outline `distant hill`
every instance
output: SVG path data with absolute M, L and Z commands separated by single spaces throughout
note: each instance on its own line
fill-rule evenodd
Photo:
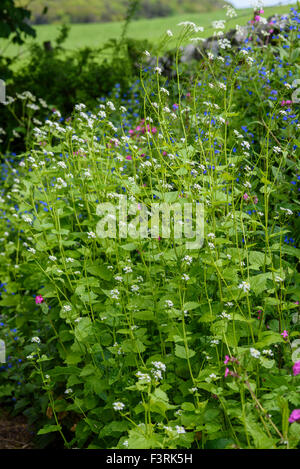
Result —
M 31 21 L 34 24 L 43 24 L 61 22 L 82 23 L 119 21 L 125 18 L 127 10 L 129 4 L 129 0 L 30 0 L 16 0 L 16 3 L 21 6 L 29 4 L 29 8 L 32 12 Z M 229 3 L 222 0 L 141 0 L 137 11 L 134 18 L 146 18 L 163 17 L 187 13 L 198 13 L 214 11 Z M 42 13 L 45 7 L 47 7 L 47 12 Z

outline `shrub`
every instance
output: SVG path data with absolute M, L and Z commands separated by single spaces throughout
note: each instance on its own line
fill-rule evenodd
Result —
M 60 122 L 57 113 L 35 130 L 30 151 L 15 157 L 15 169 L 3 168 L 5 181 L 1 199 L 3 243 L 2 325 L 10 355 L 23 361 L 18 366 L 3 366 L 1 396 L 16 399 L 18 410 L 24 410 L 36 422 L 39 436 L 60 433 L 65 447 L 94 448 L 249 448 L 266 449 L 299 447 L 299 274 L 297 270 L 300 252 L 295 241 L 299 220 L 297 195 L 299 176 L 299 162 L 296 156 L 299 131 L 297 104 L 281 105 L 289 99 L 296 68 L 290 59 L 297 44 L 297 32 L 292 28 L 285 42 L 290 48 L 288 57 L 283 47 L 263 53 L 254 46 L 238 54 L 226 49 L 220 58 L 209 57 L 188 88 L 177 67 L 178 80 L 167 85 L 159 67 L 144 72 L 136 86 L 143 90 L 143 98 L 122 96 L 119 92 L 90 112 L 84 104 L 77 104 L 69 122 Z M 174 235 L 181 221 L 186 228 L 188 220 L 177 220 L 169 234 L 154 230 L 156 224 L 144 225 L 146 236 L 135 237 L 135 231 L 155 202 L 176 204 L 176 211 L 192 205 L 194 212 L 188 216 L 198 226 L 199 206 L 204 208 L 202 245 L 189 249 L 185 239 Z M 126 200 L 128 210 L 114 233 L 115 207 L 122 207 Z M 177 103 L 171 97 L 177 87 Z M 14 380 L 22 384 L 12 387 Z
M 121 91 L 128 92 L 132 83 L 140 74 L 136 64 L 145 48 L 149 48 L 148 42 L 124 38 L 121 47 L 118 41 L 111 41 L 100 49 L 83 48 L 77 51 L 67 52 L 63 47 L 63 43 L 68 33 L 68 29 L 64 26 L 52 47 L 47 48 L 35 42 L 31 47 L 29 58 L 22 68 L 14 73 L 9 71 L 7 59 L 2 68 L 6 69 L 7 91 L 9 105 L 6 110 L 1 104 L 0 126 L 5 132 L 2 138 L 2 154 L 11 151 L 16 152 L 24 150 L 31 137 L 34 126 L 33 119 L 44 122 L 53 109 L 58 109 L 63 118 L 68 118 L 75 104 L 79 102 L 84 102 L 92 108 L 100 97 L 109 95 L 116 84 L 120 85 Z M 24 94 L 34 100 L 34 109 L 24 107 L 24 100 L 17 97 Z M 43 105 L 40 104 L 39 100 L 47 104 Z

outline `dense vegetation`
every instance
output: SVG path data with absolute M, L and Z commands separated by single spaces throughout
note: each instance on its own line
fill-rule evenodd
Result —
M 182 0 L 142 0 L 138 1 L 132 0 L 112 0 L 108 1 L 104 0 L 80 0 L 49 0 L 46 2 L 43 0 L 34 0 L 29 4 L 32 11 L 32 20 L 35 24 L 50 23 L 57 21 L 67 21 L 72 23 L 93 22 L 102 22 L 117 21 L 125 19 L 128 9 L 129 3 L 138 3 L 138 8 L 135 14 L 136 18 L 149 18 L 174 15 L 185 13 L 199 13 L 216 10 L 227 3 L 223 0 L 202 0 L 200 1 L 186 0 L 183 3 Z M 29 2 L 25 0 L 18 0 L 18 5 L 25 5 Z M 44 12 L 45 4 L 48 9 Z
M 31 88 L 7 98 L 7 111 L 22 117 L 25 149 L 5 155 L 1 168 L 0 220 L 1 264 L 0 337 L 6 343 L 7 361 L 0 369 L 0 402 L 26 415 L 37 431 L 37 443 L 44 447 L 58 438 L 66 448 L 202 448 L 283 449 L 300 448 L 300 365 L 299 180 L 299 100 L 293 86 L 299 74 L 300 15 L 296 9 L 291 9 L 289 32 L 282 31 L 262 48 L 253 32 L 238 49 L 232 49 L 219 35 L 220 55 L 209 53 L 198 62 L 184 65 L 175 60 L 175 79 L 167 79 L 157 62 L 150 67 L 147 60 L 153 51 L 137 55 L 140 77 L 128 76 L 128 83 L 110 83 L 109 92 L 88 103 L 78 99 L 72 110 L 50 107 L 43 96 L 32 94 L 37 78 L 30 83 Z M 189 219 L 197 226 L 197 207 L 203 207 L 203 244 L 192 247 L 176 235 L 175 224 L 167 235 L 154 225 L 141 223 L 159 202 L 180 210 L 193 206 Z M 178 38 L 178 47 L 195 33 L 197 25 L 185 23 Z M 125 200 L 129 211 L 114 230 L 114 208 L 122 207 Z M 172 30 L 163 37 L 165 46 L 172 37 Z M 109 237 L 102 234 L 106 225 L 112 227 Z M 136 236 L 138 227 L 148 236 Z M 64 98 L 59 90 L 60 105 L 64 106 Z

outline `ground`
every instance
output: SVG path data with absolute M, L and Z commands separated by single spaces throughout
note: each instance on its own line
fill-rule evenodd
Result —
M 31 430 L 24 416 L 12 416 L 5 410 L 0 409 L 0 450 L 5 449 L 34 449 L 34 446 L 32 442 L 32 435 Z

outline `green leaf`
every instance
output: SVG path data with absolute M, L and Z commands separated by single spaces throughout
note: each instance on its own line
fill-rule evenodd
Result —
M 194 350 L 189 349 L 186 351 L 185 347 L 184 347 L 180 345 L 176 344 L 175 347 L 175 354 L 178 358 L 187 359 L 192 357 L 196 354 Z
M 267 287 L 267 283 L 268 279 L 272 279 L 272 272 L 268 272 L 266 273 L 259 274 L 253 277 L 250 277 L 250 282 L 251 290 L 257 295 L 261 294 Z
M 199 307 L 200 307 L 200 304 L 196 302 L 188 302 L 184 304 L 183 309 L 183 310 L 190 311 Z
M 251 251 L 249 254 L 249 260 L 250 264 L 254 264 L 260 267 L 264 265 L 266 260 L 266 264 L 269 264 L 271 261 L 269 257 L 267 255 L 265 258 L 265 254 L 261 252 L 257 251 Z
M 87 271 L 91 274 L 95 276 L 99 277 L 105 280 L 111 280 L 112 276 L 111 272 L 109 271 L 105 265 L 97 264 L 92 264 L 87 267 Z
M 252 416 L 248 414 L 245 423 L 247 431 L 249 432 L 253 440 L 256 449 L 275 449 L 275 441 L 267 435 L 265 429 L 259 424 L 255 422 L 253 417 Z
M 280 334 L 273 331 L 265 331 L 260 335 L 259 340 L 255 345 L 255 347 L 260 348 L 268 347 L 269 346 L 273 344 L 281 343 L 285 342 L 283 338 Z
M 137 250 L 137 245 L 134 243 L 127 243 L 129 244 L 121 245 L 120 244 L 120 248 L 125 249 L 123 250 L 130 251 Z
M 41 435 L 53 432 L 59 431 L 61 430 L 61 426 L 59 425 L 47 425 L 43 427 L 43 428 L 39 430 L 37 434 L 40 435 Z

